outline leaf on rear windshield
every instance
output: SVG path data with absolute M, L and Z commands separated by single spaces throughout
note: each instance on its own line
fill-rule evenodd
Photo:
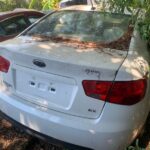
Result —
M 126 33 L 124 33 L 122 37 L 119 39 L 115 41 L 111 42 L 97 42 L 89 41 L 91 42 L 87 41 L 81 41 L 80 38 L 75 38 L 60 36 L 48 36 L 40 34 L 36 34 L 32 35 L 32 40 L 40 42 L 51 41 L 57 43 L 62 43 L 68 46 L 72 46 L 71 47 L 83 49 L 88 48 L 108 48 L 122 50 L 127 50 L 129 47 L 130 41 L 132 36 L 133 28 L 131 27 L 129 27 Z

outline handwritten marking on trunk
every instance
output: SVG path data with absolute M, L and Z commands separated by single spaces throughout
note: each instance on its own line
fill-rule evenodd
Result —
M 99 79 L 100 79 L 101 75 L 100 71 L 89 69 L 85 69 L 86 74 L 89 75 L 94 75 Z

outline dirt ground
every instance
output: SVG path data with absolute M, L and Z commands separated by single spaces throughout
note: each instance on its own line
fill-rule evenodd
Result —
M 0 119 L 0 150 L 66 150 L 53 145 L 47 143 L 43 141 L 29 135 L 23 132 L 22 132 L 18 129 L 13 126 L 7 121 L 1 118 Z M 150 114 L 147 122 L 145 131 L 143 135 L 140 139 L 140 144 L 143 148 L 147 147 L 146 150 L 150 150 Z

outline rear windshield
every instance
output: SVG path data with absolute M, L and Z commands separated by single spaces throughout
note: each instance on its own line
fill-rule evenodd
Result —
M 121 15 L 116 14 L 104 13 L 89 11 L 70 11 L 66 10 L 64 11 L 59 11 L 52 14 L 48 16 L 28 31 L 27 30 L 26 35 L 30 36 L 34 36 L 39 35 L 49 37 L 59 37 L 77 40 L 83 42 L 81 41 L 90 42 L 104 42 L 106 43 L 115 41 L 123 36 L 128 30 L 129 22 L 130 18 L 129 16 Z

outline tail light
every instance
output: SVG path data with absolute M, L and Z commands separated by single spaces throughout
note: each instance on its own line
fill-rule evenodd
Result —
M 3 72 L 7 73 L 9 69 L 10 63 L 8 60 L 1 56 L 0 57 L 0 71 Z
M 108 102 L 117 104 L 126 105 L 132 105 L 137 103 L 143 99 L 145 95 L 147 86 L 147 82 L 146 79 L 139 79 L 141 80 L 131 81 L 117 81 L 113 82 L 105 81 L 99 81 L 85 80 L 82 82 L 85 93 L 87 96 L 95 98 L 100 100 L 105 101 L 107 100 Z

